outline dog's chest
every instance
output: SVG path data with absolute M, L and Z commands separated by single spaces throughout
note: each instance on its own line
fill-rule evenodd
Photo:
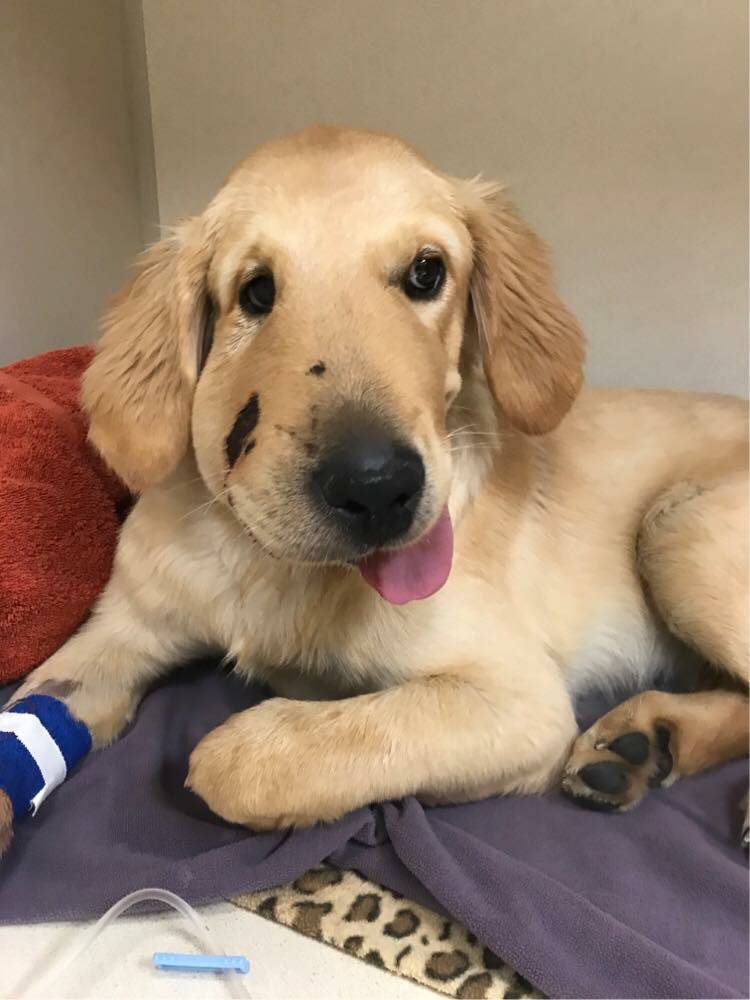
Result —
M 640 602 L 635 602 L 633 607 L 620 607 L 616 611 L 600 612 L 592 616 L 583 632 L 580 642 L 567 664 L 566 681 L 571 694 L 578 695 L 592 690 L 643 689 L 649 687 L 657 676 L 672 672 L 677 665 L 683 670 L 687 661 L 695 658 Z
M 399 681 L 397 638 L 400 632 L 398 624 L 381 620 L 389 615 L 389 609 L 379 600 L 358 599 L 356 585 L 333 586 L 299 567 L 289 570 L 279 566 L 270 572 L 266 571 L 238 585 L 222 610 L 222 631 L 225 644 L 241 670 L 265 678 L 278 689 L 284 678 L 305 678 L 329 693 L 347 693 L 384 686 Z

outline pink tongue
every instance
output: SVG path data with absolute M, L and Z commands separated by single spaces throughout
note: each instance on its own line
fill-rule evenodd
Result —
M 444 585 L 450 573 L 453 553 L 453 533 L 447 506 L 433 528 L 416 543 L 408 547 L 392 551 L 378 551 L 358 564 L 363 577 L 385 600 L 397 605 L 429 597 Z

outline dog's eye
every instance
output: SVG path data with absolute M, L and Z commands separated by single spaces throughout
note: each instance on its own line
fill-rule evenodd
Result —
M 437 253 L 429 252 L 422 252 L 412 262 L 404 278 L 403 289 L 406 295 L 413 300 L 431 299 L 436 297 L 442 286 L 445 278 L 445 265 L 443 260 Z
M 275 286 L 273 277 L 270 272 L 262 272 L 254 276 L 241 287 L 239 295 L 239 302 L 242 310 L 251 315 L 264 315 L 270 313 L 273 307 L 275 299 Z

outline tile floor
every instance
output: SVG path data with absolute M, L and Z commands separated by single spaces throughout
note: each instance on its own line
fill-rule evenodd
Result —
M 209 1000 L 232 996 L 224 977 L 210 974 L 170 973 L 155 970 L 150 962 L 154 951 L 201 951 L 187 921 L 176 913 L 166 912 L 147 916 L 122 916 L 103 932 L 87 954 L 48 991 L 35 993 L 34 986 L 46 964 L 67 952 L 89 924 L 52 924 L 0 927 L 0 997 L 15 1000 L 22 997 L 69 998 L 96 1000 L 170 998 Z M 252 970 L 240 980 L 252 1000 L 392 1000 L 434 1000 L 436 993 L 391 975 L 230 904 L 222 903 L 206 907 L 200 911 L 212 934 L 228 953 L 246 954 Z

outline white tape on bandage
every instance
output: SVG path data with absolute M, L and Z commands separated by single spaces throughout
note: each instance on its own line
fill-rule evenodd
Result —
M 34 760 L 40 770 L 44 783 L 43 787 L 37 792 L 30 803 L 31 811 L 35 814 L 39 806 L 50 793 L 65 780 L 67 773 L 65 760 L 59 748 L 37 716 L 31 714 L 14 712 L 0 713 L 0 732 L 7 732 L 16 736 Z

